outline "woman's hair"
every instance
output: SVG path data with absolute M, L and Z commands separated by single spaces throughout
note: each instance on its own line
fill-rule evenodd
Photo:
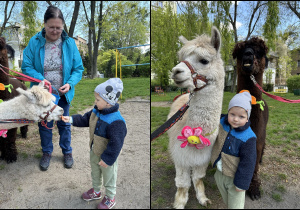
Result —
M 60 18 L 62 21 L 64 25 L 65 23 L 64 18 L 62 13 L 60 9 L 57 7 L 50 5 L 47 9 L 44 15 L 44 23 L 46 23 L 49 19 L 54 18 Z

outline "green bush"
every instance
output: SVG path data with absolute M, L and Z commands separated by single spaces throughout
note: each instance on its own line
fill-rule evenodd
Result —
M 274 91 L 273 90 L 274 85 L 272 84 L 263 84 L 263 89 L 268 92 Z
M 288 91 L 292 93 L 294 89 L 300 89 L 300 75 L 296 75 L 294 76 L 293 76 L 287 79 L 287 81 Z

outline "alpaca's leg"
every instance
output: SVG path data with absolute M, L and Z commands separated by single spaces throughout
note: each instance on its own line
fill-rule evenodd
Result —
M 259 163 L 261 160 L 263 151 L 265 146 L 263 142 L 260 142 L 260 144 L 257 144 L 257 156 L 256 163 L 253 176 L 251 182 L 251 183 L 248 190 L 247 189 L 247 194 L 249 195 L 252 200 L 258 199 L 261 197 L 260 193 L 260 189 L 261 182 L 258 176 L 259 167 Z
M 0 150 L 1 156 L 0 154 L 0 159 L 4 159 L 5 151 L 5 147 L 4 140 L 6 140 L 2 137 L 0 137 Z
M 20 127 L 21 134 L 22 138 L 27 138 L 28 126 L 27 124 L 26 126 Z
M 1 157 L 9 163 L 14 162 L 17 160 L 17 152 L 16 143 L 16 138 L 17 128 L 12 129 L 8 130 L 7 135 L 7 137 L 3 139 L 4 138 L 0 139 L 0 140 L 4 141 L 4 152 L 2 149 L 2 153 Z
M 202 206 L 207 206 L 207 204 L 211 204 L 212 202 L 206 197 L 205 192 L 205 187 L 203 182 L 201 178 L 205 177 L 207 167 L 203 166 L 201 167 L 194 167 L 192 173 L 192 178 L 194 186 L 196 192 L 196 196 L 199 202 Z
M 190 170 L 189 166 L 184 168 L 175 166 L 176 170 L 176 175 L 175 182 L 177 189 L 177 191 L 175 195 L 174 208 L 179 209 L 184 209 L 185 206 L 188 200 L 188 191 L 191 185 Z

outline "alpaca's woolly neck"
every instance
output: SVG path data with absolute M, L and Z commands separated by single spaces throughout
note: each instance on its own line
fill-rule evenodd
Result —
M 208 91 L 203 89 L 203 91 L 195 92 L 195 96 L 190 100 L 189 116 L 187 120 L 187 125 L 189 125 L 192 127 L 197 127 L 200 125 L 206 133 L 212 132 L 215 128 L 215 125 L 218 125 L 219 123 L 221 113 L 223 97 L 223 89 L 221 89 L 213 87 L 208 87 L 211 89 Z

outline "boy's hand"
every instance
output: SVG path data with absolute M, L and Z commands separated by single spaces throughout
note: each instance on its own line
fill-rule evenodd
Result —
M 98 163 L 98 164 L 103 167 L 106 168 L 109 166 L 102 160 Z
M 235 187 L 237 188 L 234 189 L 238 192 L 241 192 L 245 190 Z
M 65 123 L 69 122 L 70 118 L 69 116 L 61 116 L 62 121 L 67 122 Z

